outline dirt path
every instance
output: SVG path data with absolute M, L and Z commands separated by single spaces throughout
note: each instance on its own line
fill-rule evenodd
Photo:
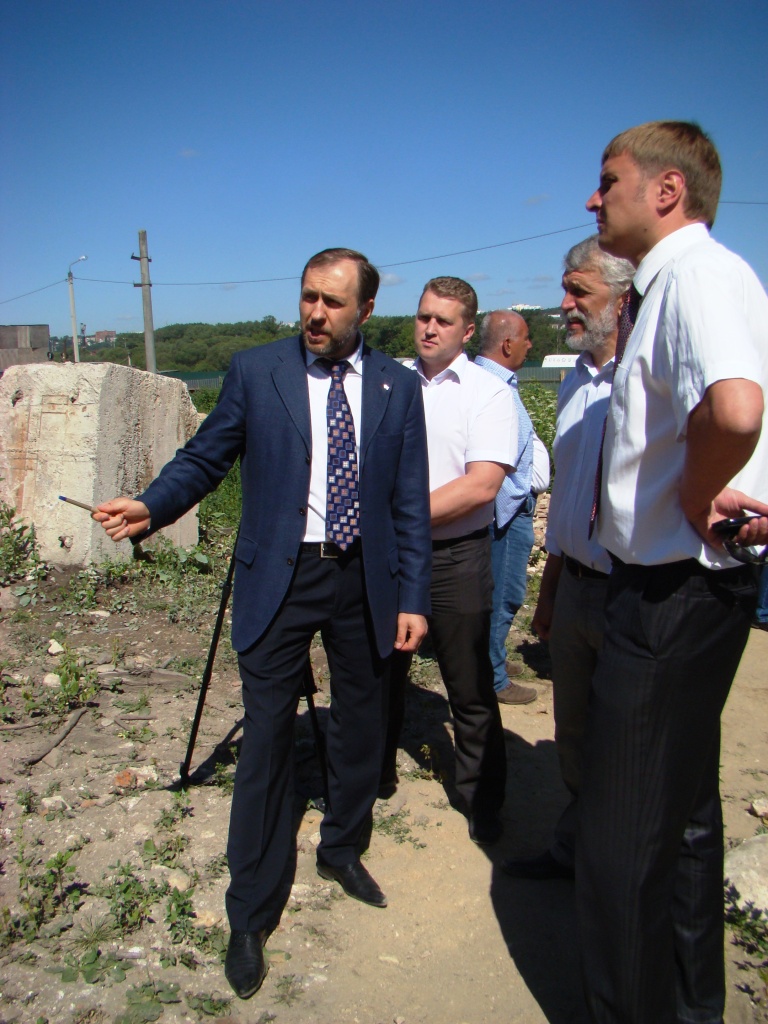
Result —
M 439 775 L 451 773 L 451 728 L 443 686 L 432 661 L 420 660 L 408 698 L 408 719 L 397 795 L 376 808 L 367 865 L 390 899 L 383 912 L 349 900 L 313 870 L 320 812 L 301 810 L 307 795 L 320 789 L 305 709 L 301 709 L 297 732 L 297 856 L 294 886 L 279 926 L 267 943 L 271 967 L 262 991 L 249 1002 L 215 1003 L 230 998 L 215 949 L 223 938 L 224 855 L 231 769 L 227 761 L 240 711 L 238 679 L 231 656 L 222 651 L 195 757 L 213 767 L 215 746 L 221 743 L 217 773 L 189 791 L 187 803 L 172 791 L 197 696 L 196 674 L 209 636 L 170 622 L 162 608 L 137 616 L 125 605 L 108 616 L 93 611 L 62 620 L 70 648 L 99 668 L 101 689 L 87 713 L 50 756 L 28 769 L 20 761 L 52 738 L 40 729 L 1 732 L 0 769 L 2 780 L 2 907 L 6 907 L 1 952 L 0 1022 L 74 1024 L 160 1019 L 164 1023 L 213 1019 L 208 1010 L 234 1022 L 301 1024 L 580 1024 L 586 1019 L 580 999 L 571 883 L 531 883 L 507 878 L 496 866 L 503 858 L 543 849 L 566 795 L 559 778 L 553 739 L 552 701 L 545 652 L 524 632 L 514 634 L 540 698 L 525 708 L 502 707 L 509 764 L 504 840 L 490 852 L 469 842 L 465 819 L 451 807 Z M 752 797 L 768 793 L 768 633 L 753 631 L 723 719 L 723 790 L 728 841 L 734 843 L 755 834 L 758 822 L 747 810 Z M 25 616 L 0 616 L 5 710 L 23 720 L 24 689 L 45 695 L 39 681 L 62 660 L 46 653 L 57 612 Z M 736 968 L 747 959 L 743 950 L 728 946 L 729 1024 L 768 1022 L 766 1002 L 756 1006 L 739 986 L 758 990 L 758 974 Z M 146 911 L 152 919 L 121 935 L 113 928 L 119 893 L 129 909 L 152 883 L 187 886 L 194 919 L 182 897 L 171 924 L 167 891 Z M 45 872 L 52 857 L 70 850 L 73 873 L 62 877 L 66 900 Z M 327 681 L 321 649 L 313 650 L 321 716 L 326 715 Z M 35 898 L 48 900 L 29 943 L 20 934 Z M 134 865 L 136 882 L 120 871 L 117 861 Z M 79 882 L 85 889 L 79 898 L 70 888 Z

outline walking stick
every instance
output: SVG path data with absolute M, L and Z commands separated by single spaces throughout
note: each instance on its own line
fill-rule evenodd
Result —
M 235 554 L 239 529 L 235 541 L 226 578 L 222 588 L 222 594 L 206 665 L 202 678 L 200 692 L 184 761 L 180 764 L 180 780 L 183 788 L 188 788 L 190 777 L 189 772 L 197 736 L 211 679 L 217 649 L 226 611 L 231 594 L 235 563 Z M 326 807 L 330 807 L 326 755 L 324 738 L 320 726 L 314 702 L 313 695 L 317 690 L 314 680 L 309 654 L 306 660 L 304 675 L 304 695 L 306 699 L 314 736 L 318 759 L 320 763 Z
M 310 657 L 307 655 L 304 678 L 304 691 L 313 731 L 318 759 L 320 765 L 323 783 L 323 793 L 326 811 L 330 810 L 330 804 L 327 762 L 324 736 L 320 728 L 319 722 L 313 696 L 317 689 L 314 679 Z
M 205 669 L 203 673 L 200 692 L 184 761 L 180 764 L 180 779 L 182 787 L 186 789 L 189 784 L 189 770 L 200 723 L 212 675 L 213 667 L 226 610 L 231 593 L 235 564 L 235 555 L 239 534 L 238 530 L 233 548 L 226 578 L 222 588 L 222 594 L 213 634 Z

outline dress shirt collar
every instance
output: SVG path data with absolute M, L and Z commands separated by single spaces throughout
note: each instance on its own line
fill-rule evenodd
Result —
M 349 371 L 362 374 L 363 342 L 363 336 L 359 331 L 357 334 L 357 344 L 355 349 L 349 356 L 344 357 L 349 364 Z M 315 363 L 317 359 L 329 359 L 329 357 L 317 355 L 304 348 L 305 359 L 308 369 Z M 322 369 L 318 367 L 318 371 Z
M 500 364 L 496 361 L 480 355 L 475 357 L 475 363 L 497 376 L 508 384 L 516 387 L 518 384 L 518 380 L 516 372 Z
M 449 377 L 453 377 L 461 383 L 463 377 L 466 373 L 466 369 L 469 364 L 469 360 L 465 352 L 461 352 L 448 367 L 429 381 L 424 374 L 422 368 L 420 358 L 417 358 L 414 367 L 425 384 L 436 383 L 440 383 Z
M 633 283 L 640 295 L 644 296 L 653 280 L 664 266 L 686 249 L 709 238 L 709 231 L 703 223 L 698 222 L 681 228 L 667 236 L 657 243 L 643 259 L 640 263 L 635 274 Z
M 584 351 L 579 354 L 576 363 L 576 370 L 578 374 L 582 376 L 587 375 L 591 377 L 595 383 L 607 378 L 613 380 L 613 366 L 615 357 L 611 357 L 602 367 L 597 368 L 593 360 L 592 354 L 588 351 Z

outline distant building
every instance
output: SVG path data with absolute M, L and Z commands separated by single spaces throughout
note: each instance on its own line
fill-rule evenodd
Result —
M 517 312 L 541 310 L 543 308 L 539 305 L 531 305 L 522 303 L 520 304 L 513 305 L 508 308 Z
M 106 330 L 104 331 L 96 331 L 93 337 L 93 344 L 97 345 L 105 343 L 109 343 L 114 346 L 116 339 L 116 332 L 113 330 Z
M 48 358 L 50 339 L 50 332 L 49 325 L 0 325 L 0 373 L 9 367 L 15 365 L 41 362 L 45 362 Z

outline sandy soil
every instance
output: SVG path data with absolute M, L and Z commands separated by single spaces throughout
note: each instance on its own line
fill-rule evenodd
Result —
M 261 991 L 247 1003 L 231 1000 L 215 947 L 221 942 L 226 874 L 222 872 L 229 803 L 227 788 L 238 735 L 239 685 L 229 644 L 223 643 L 193 763 L 201 767 L 183 805 L 175 791 L 212 624 L 208 610 L 192 626 L 169 622 L 164 605 L 139 611 L 128 599 L 79 614 L 52 610 L 54 589 L 66 581 L 59 573 L 46 604 L 21 617 L 0 596 L 0 653 L 6 722 L 25 723 L 23 690 L 39 684 L 61 661 L 46 650 L 58 622 L 68 645 L 99 672 L 100 690 L 73 730 L 45 759 L 30 767 L 21 760 L 43 750 L 54 737 L 43 728 L 3 731 L 0 767 L 2 782 L 2 908 L 0 1022 L 169 1022 L 219 1019 L 241 1022 L 399 1024 L 579 1024 L 586 1019 L 580 996 L 572 885 L 562 881 L 538 883 L 509 879 L 496 866 L 505 858 L 543 850 L 566 795 L 558 775 L 546 649 L 527 633 L 525 615 L 510 638 L 510 648 L 526 661 L 526 677 L 540 692 L 534 705 L 502 708 L 509 763 L 504 839 L 490 851 L 469 842 L 465 819 L 451 807 L 452 731 L 445 693 L 433 661 L 419 659 L 408 695 L 408 724 L 400 757 L 401 785 L 392 800 L 376 805 L 367 865 L 390 899 L 383 912 L 352 901 L 313 870 L 320 814 L 305 802 L 321 789 L 306 708 L 302 703 L 297 722 L 297 854 L 293 884 L 280 924 L 267 943 L 271 969 Z M 723 719 L 722 785 L 729 844 L 755 834 L 759 822 L 747 809 L 753 797 L 768 793 L 768 633 L 754 630 Z M 140 882 L 186 886 L 196 916 L 185 922 L 208 936 L 208 944 L 172 941 L 166 893 L 149 911 L 151 919 L 122 936 L 110 927 L 118 862 L 132 864 Z M 743 949 L 728 945 L 729 1024 L 768 1022 L 768 998 Z M 19 936 L 26 910 L 21 897 L 45 890 L 45 866 L 55 854 L 74 849 L 62 886 L 80 884 L 84 892 L 61 905 L 52 885 L 46 921 L 29 943 Z M 322 648 L 313 651 L 320 719 L 327 714 L 328 683 Z M 88 948 L 99 950 L 97 977 L 84 980 Z

